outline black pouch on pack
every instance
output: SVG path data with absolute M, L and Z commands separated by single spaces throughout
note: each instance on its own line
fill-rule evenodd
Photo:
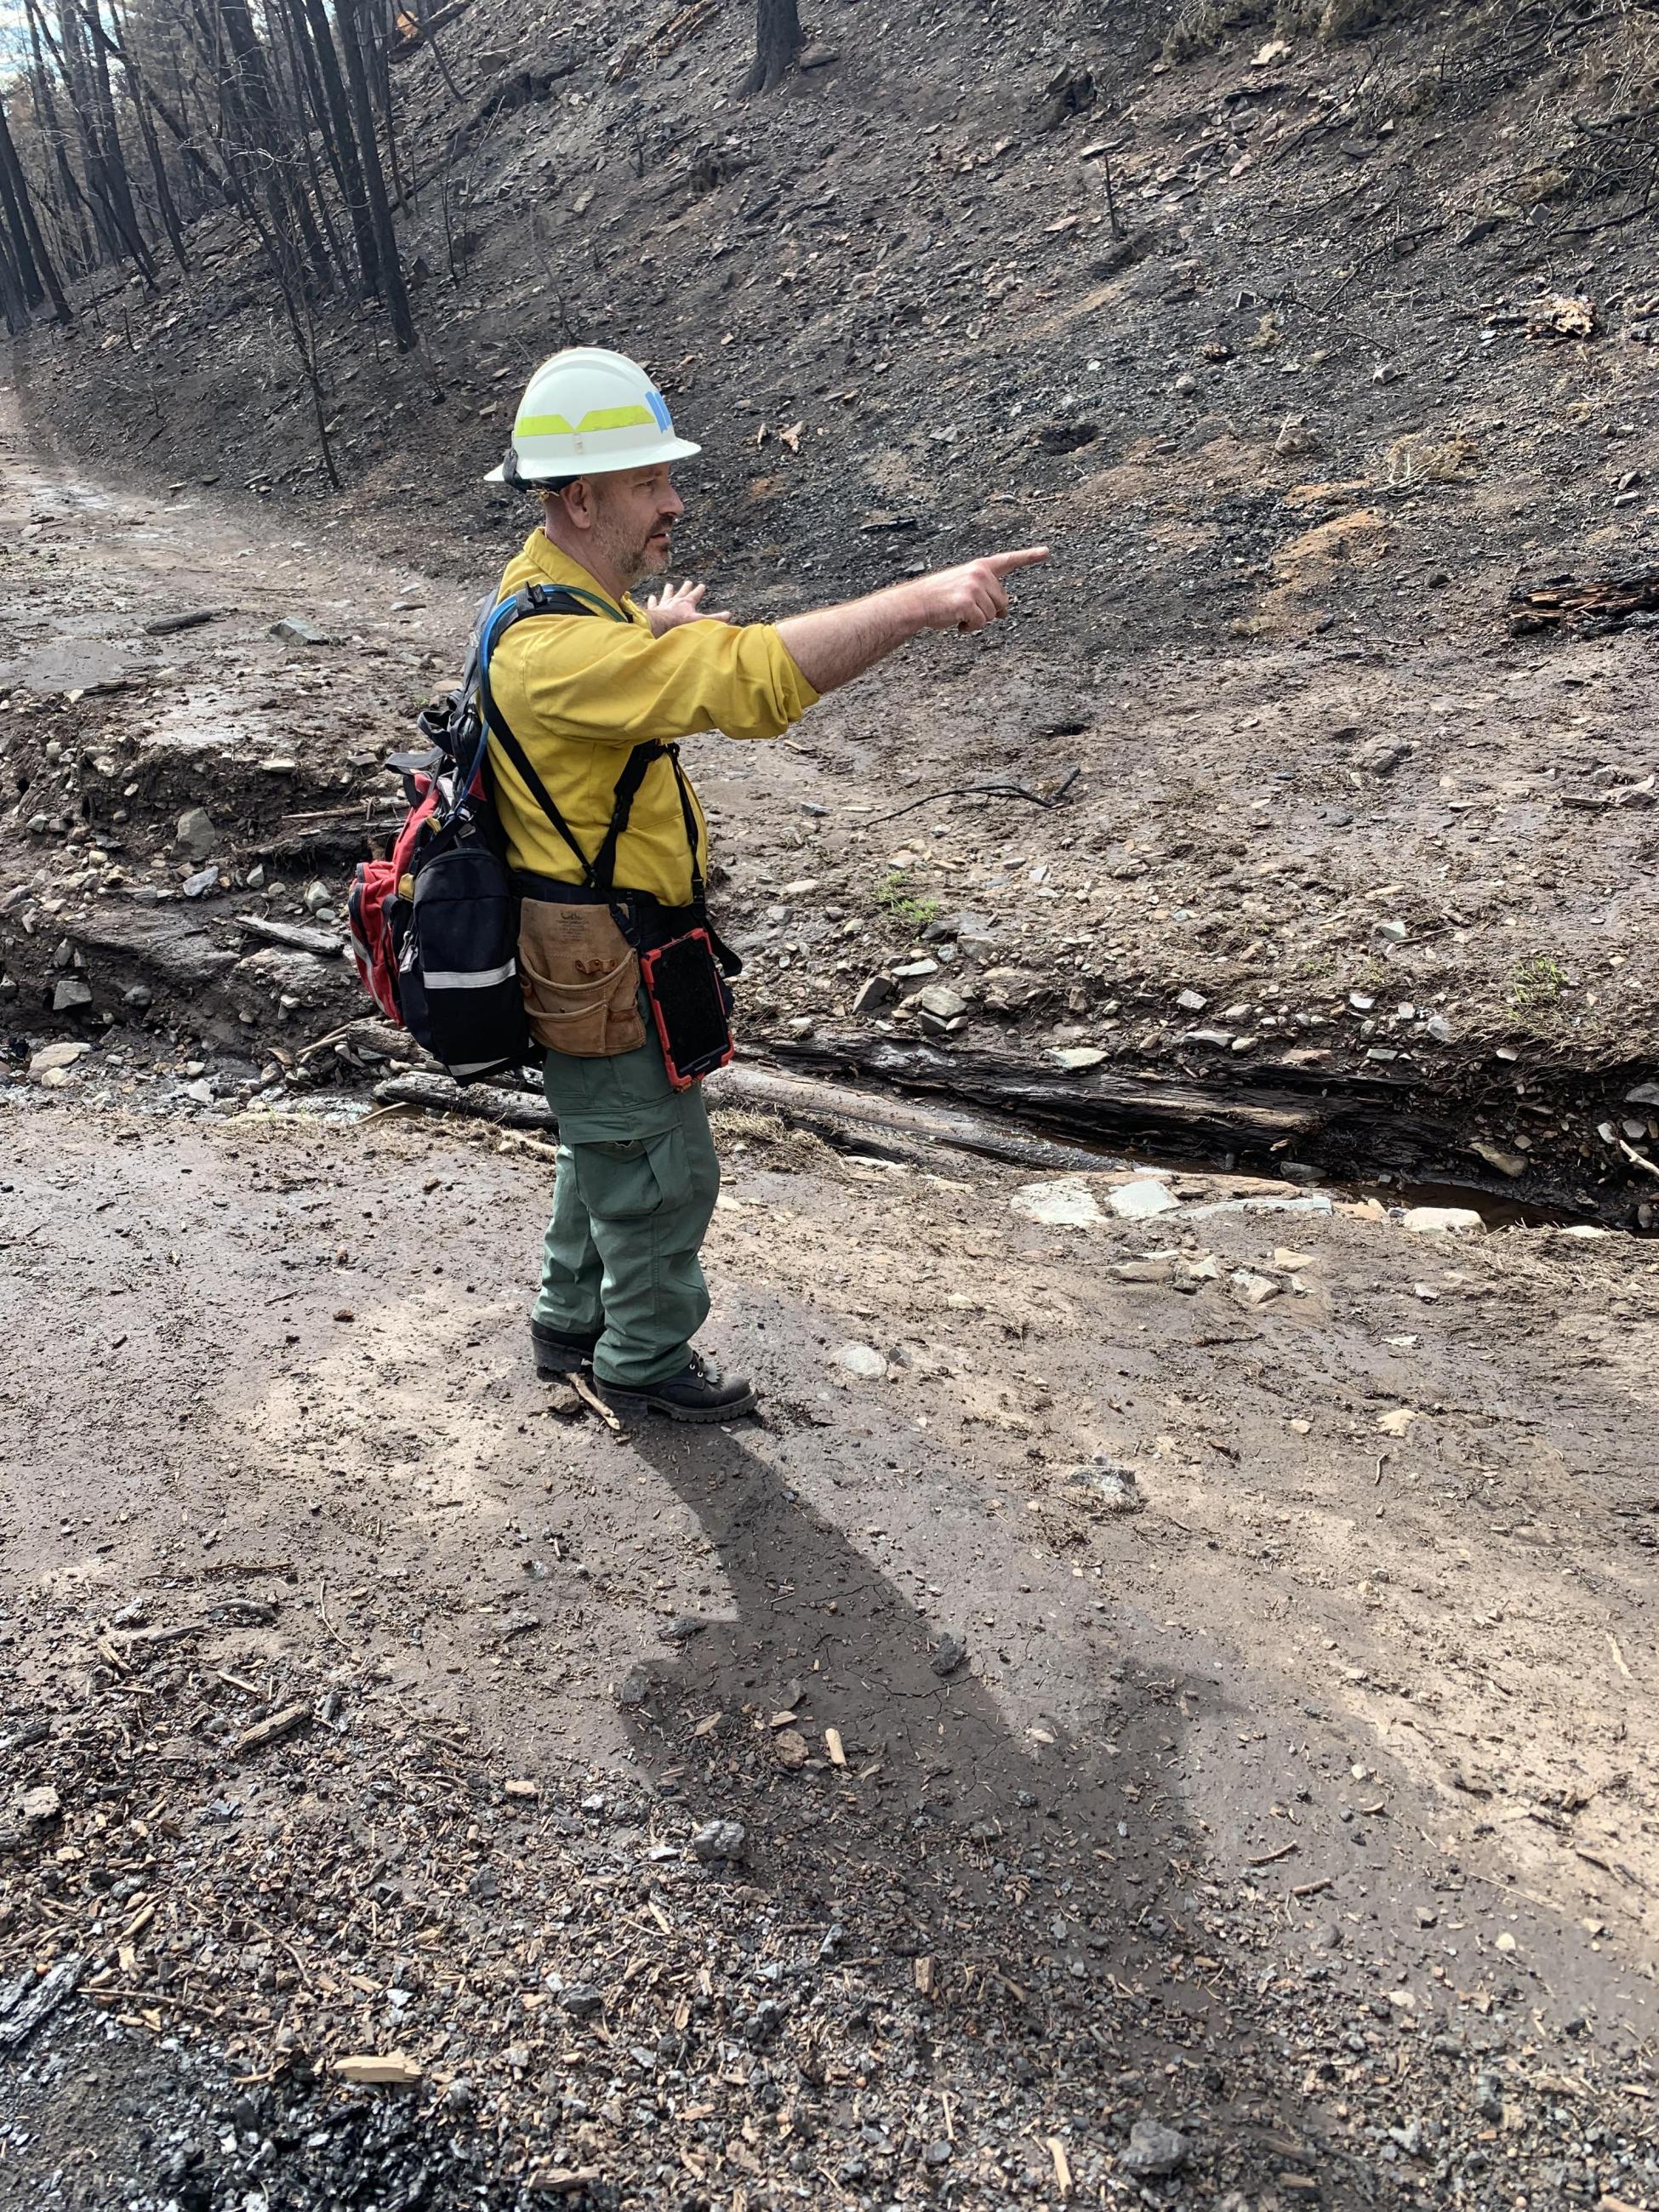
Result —
M 735 1057 L 735 1046 L 730 1029 L 731 996 L 718 966 L 709 931 L 699 927 L 640 955 L 641 980 L 653 1017 L 671 1086 L 684 1091 Z
M 464 811 L 435 834 L 416 868 L 407 939 L 400 960 L 400 994 L 410 1032 L 463 1083 L 524 1065 L 531 1052 L 517 968 L 518 899 L 504 860 Z

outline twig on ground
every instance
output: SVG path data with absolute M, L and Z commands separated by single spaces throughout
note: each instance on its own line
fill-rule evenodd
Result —
M 921 807 L 952 796 L 967 795 L 1019 799 L 1048 810 L 1070 802 L 1067 794 L 1081 771 L 1074 767 L 1052 793 L 1046 794 L 1030 790 L 1028 787 L 1006 781 L 991 781 L 951 787 L 927 794 L 887 816 L 889 821 L 896 820 Z
M 613 1433 L 623 1433 L 623 1425 L 612 1409 L 590 1384 L 579 1373 L 572 1372 L 566 1379 L 577 1395 L 602 1421 Z

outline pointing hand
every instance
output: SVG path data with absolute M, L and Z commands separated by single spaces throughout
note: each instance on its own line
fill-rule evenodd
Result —
M 1009 613 L 1009 601 L 1002 580 L 1019 568 L 1047 562 L 1049 549 L 1039 546 L 992 555 L 918 579 L 913 587 L 923 628 L 939 630 L 976 631 Z

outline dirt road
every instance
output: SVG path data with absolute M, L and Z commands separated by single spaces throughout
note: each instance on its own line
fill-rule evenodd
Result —
M 64 2203 L 167 2203 L 167 2137 L 141 2150 L 100 2101 L 161 2075 L 210 2190 L 251 2186 L 270 2204 L 372 2201 L 373 2156 L 334 2169 L 293 2117 L 428 2095 L 435 2205 L 582 2171 L 640 2203 L 1054 2202 L 1133 2195 L 1137 2121 L 1174 2125 L 1188 2148 L 1158 2202 L 1589 2202 L 1651 2197 L 1650 2008 L 1653 1954 L 1652 1273 L 1639 1247 L 1553 1231 L 1429 1237 L 1348 1212 L 1199 1211 L 1250 1188 L 1196 1180 L 1157 1218 L 1085 1227 L 1034 1222 L 1018 1172 L 862 1164 L 744 1115 L 723 1117 L 731 1178 L 713 1242 L 717 1350 L 753 1367 L 767 1418 L 705 1437 L 651 1426 L 616 1437 L 534 1381 L 521 1323 L 550 1164 L 447 1127 L 100 1115 L 15 1095 L 6 1108 L 3 1617 L 9 1819 L 0 1979 L 80 1957 L 82 1995 L 15 2054 L 0 2203 L 39 2204 L 47 2169 L 81 2177 Z M 325 2094 L 332 2060 L 398 2048 L 428 2086 Z M 1139 1475 L 1139 1511 L 1081 1468 L 1095 1450 Z M 1187 1291 L 1146 1255 L 1176 1249 L 1198 1269 Z M 1253 1307 L 1240 1270 L 1283 1286 Z
M 766 1418 L 709 1436 L 611 1431 L 530 1372 L 522 1328 L 551 1162 L 494 1132 L 364 1116 L 357 1048 L 308 1049 L 356 1000 L 343 963 L 269 931 L 336 933 L 341 871 L 373 819 L 380 751 L 449 656 L 465 616 L 457 594 L 206 504 L 82 488 L 31 458 L 14 422 L 5 469 L 8 1068 L 0 1093 L 0 1277 L 10 1356 L 0 1389 L 0 2207 L 604 2204 L 961 2203 L 1656 2203 L 1650 2008 L 1655 1952 L 1655 1272 L 1643 1243 L 1584 1227 L 1435 1232 L 1310 1180 L 1172 1173 L 1039 1178 L 949 1156 L 848 1157 L 750 1110 L 720 1115 L 730 1180 L 712 1243 L 718 1352 L 756 1374 Z M 895 963 L 933 923 L 884 860 L 867 884 L 815 808 L 882 765 L 850 724 L 708 781 L 729 817 L 730 896 L 762 936 L 758 997 L 834 1013 L 846 963 Z M 800 919 L 787 872 L 844 866 L 846 905 Z M 398 2054 L 417 2082 L 352 2085 L 339 2062 Z M 296 611 L 333 645 L 271 636 Z

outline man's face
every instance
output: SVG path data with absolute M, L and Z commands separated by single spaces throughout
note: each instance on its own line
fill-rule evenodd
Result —
M 593 491 L 593 542 L 596 551 L 630 585 L 646 576 L 665 573 L 672 558 L 672 528 L 684 506 L 673 485 L 670 466 L 664 465 L 653 468 L 603 475 L 589 480 Z

